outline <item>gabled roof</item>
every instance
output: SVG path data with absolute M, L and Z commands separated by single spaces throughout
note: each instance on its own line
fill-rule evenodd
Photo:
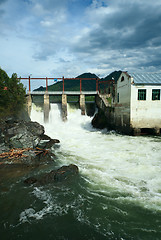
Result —
M 161 72 L 159 73 L 133 73 L 127 72 L 129 76 L 133 78 L 134 82 L 134 84 L 139 84 L 154 85 L 161 85 Z

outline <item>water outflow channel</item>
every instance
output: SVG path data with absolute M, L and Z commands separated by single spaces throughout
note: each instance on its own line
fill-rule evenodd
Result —
M 10 198 L 16 195 L 16 189 L 24 198 L 24 202 L 19 205 L 15 211 L 13 218 L 9 220 L 11 225 L 9 230 L 14 232 L 11 239 L 52 239 L 77 240 L 95 239 L 102 240 L 106 239 L 117 240 L 161 240 L 161 137 L 136 137 L 121 135 L 111 131 L 94 129 L 91 124 L 91 117 L 87 116 L 81 116 L 80 110 L 68 104 L 68 121 L 62 123 L 60 109 L 58 104 L 51 104 L 50 114 L 48 123 L 43 123 L 43 110 L 33 104 L 32 108 L 31 117 L 32 121 L 36 121 L 45 126 L 45 133 L 52 138 L 56 138 L 60 140 L 60 147 L 54 149 L 57 159 L 56 166 L 67 165 L 71 163 L 78 165 L 80 171 L 79 178 L 75 181 L 69 184 L 49 184 L 45 186 L 37 187 L 32 186 L 19 189 L 19 184 L 13 185 L 8 196 Z

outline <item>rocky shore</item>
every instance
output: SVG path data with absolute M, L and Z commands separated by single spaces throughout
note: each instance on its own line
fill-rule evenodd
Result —
M 44 127 L 36 122 L 21 120 L 16 120 L 12 119 L 2 120 L 0 124 L 0 164 L 7 163 L 21 163 L 30 165 L 39 164 L 44 162 L 53 161 L 55 156 L 52 152 L 52 147 L 60 141 L 56 139 L 52 139 L 44 134 Z
M 0 121 L 0 170 L 9 169 L 13 171 L 13 167 L 22 168 L 22 166 L 27 169 L 36 168 L 40 166 L 46 165 L 50 163 L 53 163 L 56 159 L 54 152 L 55 145 L 60 143 L 58 139 L 51 139 L 49 136 L 45 135 L 45 131 L 43 126 L 36 122 L 33 122 L 29 120 L 21 120 L 13 118 L 9 118 Z M 55 171 L 55 169 L 46 174 L 40 180 L 37 176 L 27 178 L 25 182 L 29 184 L 37 182 L 37 183 L 42 184 L 52 182 L 62 181 L 69 177 L 74 175 L 78 173 L 78 167 L 74 165 L 70 164 L 69 166 L 63 166 Z

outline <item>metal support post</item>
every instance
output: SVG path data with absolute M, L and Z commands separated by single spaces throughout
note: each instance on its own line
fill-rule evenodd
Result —
M 29 93 L 31 91 L 31 87 L 30 80 L 30 75 L 29 77 Z
M 46 91 L 48 91 L 48 80 L 46 76 Z
M 82 82 L 80 78 L 80 94 L 82 91 Z
M 63 77 L 63 94 L 64 92 L 64 75 Z

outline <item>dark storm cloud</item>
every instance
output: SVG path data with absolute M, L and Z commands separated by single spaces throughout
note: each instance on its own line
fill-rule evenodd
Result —
M 153 2 L 146 4 L 147 2 L 143 0 L 143 2 L 131 1 L 129 4 L 129 1 L 123 1 L 123 4 L 119 0 L 113 2 L 118 2 L 118 5 L 113 6 L 109 4 L 109 11 L 105 12 L 100 17 L 96 15 L 98 23 L 94 25 L 96 22 L 93 17 L 93 26 L 86 34 L 81 36 L 78 42 L 73 45 L 73 51 L 83 56 L 89 54 L 89 57 L 96 56 L 100 62 L 99 67 L 102 69 L 108 67 L 109 62 L 110 60 L 110 65 L 116 68 L 123 69 L 127 67 L 133 68 L 145 68 L 152 67 L 157 68 L 161 67 L 161 61 L 160 54 L 158 56 L 158 51 L 160 52 L 161 48 L 161 8 Z M 96 13 L 98 12 L 93 12 L 94 15 Z
M 89 32 L 88 36 L 85 36 L 86 39 L 81 38 L 81 41 L 88 43 L 81 46 L 81 43 L 78 47 L 78 51 L 83 51 L 89 49 L 90 52 L 92 49 L 96 49 L 100 50 L 107 49 L 123 49 L 140 48 L 159 44 L 161 37 L 157 37 L 161 31 L 161 9 L 154 8 L 153 3 L 150 9 L 146 7 L 138 4 L 129 5 L 122 5 L 118 10 L 113 13 L 105 15 L 103 19 L 100 23 L 98 27 L 93 29 Z M 77 50 L 77 48 L 74 49 Z

